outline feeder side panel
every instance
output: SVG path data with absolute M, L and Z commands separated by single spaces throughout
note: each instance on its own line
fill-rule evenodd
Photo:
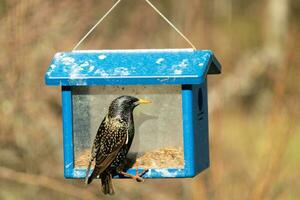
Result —
M 72 94 L 71 87 L 62 87 L 62 108 L 63 128 L 63 135 L 64 155 L 64 174 L 65 178 L 72 178 L 73 176 L 74 161 L 73 154 L 73 144 L 72 115 Z
M 208 125 L 208 113 L 207 90 L 207 82 L 206 80 L 203 84 L 199 85 L 194 85 L 192 86 L 193 94 L 193 117 L 194 137 L 195 157 L 196 173 L 198 173 L 209 167 L 209 139 L 208 134 L 209 130 Z
M 194 157 L 195 159 L 194 150 L 194 142 L 193 125 L 193 121 L 192 116 L 193 118 L 193 114 L 192 97 L 193 99 L 192 86 L 190 85 L 183 85 L 182 88 L 182 105 L 183 117 L 182 115 L 183 122 L 182 120 L 183 126 L 183 130 L 184 150 L 184 158 L 185 166 L 184 164 L 185 173 L 186 177 L 191 177 L 195 176 L 195 162 Z

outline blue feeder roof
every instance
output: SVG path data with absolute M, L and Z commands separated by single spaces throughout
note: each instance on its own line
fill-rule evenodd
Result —
M 49 68 L 45 76 L 45 81 L 47 85 L 58 86 L 75 86 L 98 85 L 111 85 L 164 84 L 201 84 L 205 79 L 207 74 L 217 74 L 221 73 L 221 66 L 215 57 L 212 51 L 206 50 L 180 49 L 159 49 L 157 50 L 97 50 L 62 52 L 55 55 Z

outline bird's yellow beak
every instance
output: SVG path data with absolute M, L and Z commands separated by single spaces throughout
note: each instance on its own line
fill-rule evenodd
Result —
M 145 99 L 139 99 L 138 103 L 141 104 L 147 104 L 152 103 L 152 101 Z

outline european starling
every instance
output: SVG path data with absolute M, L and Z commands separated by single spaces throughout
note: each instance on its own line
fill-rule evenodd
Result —
M 136 98 L 131 96 L 121 96 L 112 101 L 110 105 L 108 113 L 104 118 L 101 124 L 95 137 L 94 142 L 92 148 L 90 161 L 87 170 L 86 179 L 86 183 L 90 184 L 94 178 L 95 178 L 99 175 L 102 185 L 102 190 L 104 194 L 114 194 L 114 191 L 112 183 L 112 175 L 116 173 L 136 179 L 138 181 L 142 180 L 140 176 L 134 176 L 126 173 L 121 170 L 124 166 L 126 157 L 132 142 L 134 135 L 134 128 L 133 111 L 136 106 L 143 104 L 151 103 L 150 101 Z M 90 177 L 89 175 L 90 167 L 95 158 L 96 160 L 94 169 Z

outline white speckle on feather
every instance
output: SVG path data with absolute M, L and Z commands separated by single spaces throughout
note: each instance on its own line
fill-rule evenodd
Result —
M 156 64 L 160 64 L 166 59 L 162 58 L 158 58 L 160 59 L 157 59 Z
M 117 67 L 119 68 L 115 68 L 114 71 L 114 75 L 121 76 L 126 76 L 130 74 L 127 68 L 123 67 Z
M 63 57 L 61 60 L 64 65 L 70 65 L 74 64 L 75 60 L 74 58 L 70 57 Z
M 203 67 L 204 65 L 204 63 L 199 63 L 198 66 Z
M 98 57 L 100 60 L 104 60 L 107 56 L 102 54 L 103 55 L 99 55 Z

